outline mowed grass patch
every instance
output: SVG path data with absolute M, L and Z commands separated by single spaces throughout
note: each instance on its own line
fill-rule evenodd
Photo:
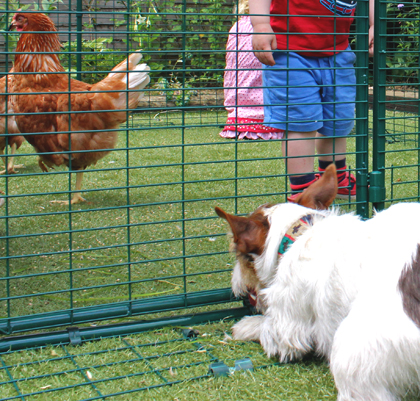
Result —
M 57 397 L 67 401 L 106 397 L 115 400 L 194 400 L 198 399 L 209 400 L 267 399 L 292 400 L 334 400 L 336 396 L 334 384 L 326 363 L 319 359 L 311 357 L 304 361 L 290 364 L 279 364 L 273 359 L 267 358 L 259 344 L 252 342 L 247 343 L 231 340 L 232 321 L 223 321 L 194 327 L 198 336 L 188 339 L 182 336 L 181 328 L 169 328 L 121 337 L 104 338 L 95 342 L 88 342 L 76 347 L 68 345 L 43 347 L 0 355 L 3 365 L 0 369 L 0 380 L 7 381 L 6 372 L 13 377 L 15 386 L 2 385 L 1 399 L 17 397 L 18 393 L 37 400 L 46 400 Z M 216 362 L 222 362 L 231 369 L 229 376 L 216 377 L 209 373 L 210 365 Z M 249 359 L 254 369 L 250 371 L 234 371 L 235 361 Z
M 281 151 L 281 141 L 236 141 L 219 138 L 218 112 L 191 112 L 184 115 L 177 113 L 135 115 L 129 122 L 129 131 L 122 130 L 116 149 L 86 172 L 83 183 L 83 195 L 88 201 L 71 207 L 49 203 L 55 199 L 69 199 L 69 189 L 74 189 L 75 178 L 63 166 L 48 173 L 41 173 L 31 147 L 25 143 L 15 161 L 27 166 L 16 175 L 3 177 L 7 204 L 1 211 L 0 229 L 3 272 L 0 282 L 0 318 L 24 316 L 191 292 L 229 287 L 234 255 L 228 254 L 227 223 L 214 214 L 214 207 L 219 206 L 231 213 L 249 213 L 261 204 L 284 202 L 288 184 Z M 5 365 L 0 371 L 2 398 L 17 397 L 15 385 L 10 382 L 10 371 L 22 394 L 32 394 L 30 399 L 48 400 L 56 396 L 64 400 L 79 400 L 107 396 L 112 399 L 189 400 L 279 399 L 294 400 L 337 399 L 333 381 L 326 364 L 320 359 L 309 359 L 295 364 L 279 365 L 267 358 L 258 344 L 226 340 L 225 333 L 230 334 L 231 323 L 200 326 L 198 342 L 206 345 L 205 352 L 184 341 L 176 330 L 168 329 L 122 338 L 110 338 L 76 347 L 48 347 L 0 355 Z M 416 120 L 401 115 L 395 118 L 386 135 L 386 187 L 388 200 L 418 200 L 418 173 L 419 156 Z M 217 378 L 207 375 L 210 361 L 223 360 L 231 367 L 242 357 L 249 357 L 257 368 L 252 372 L 238 372 L 227 377 Z M 348 165 L 355 168 L 355 138 L 348 139 Z M 353 203 L 337 202 L 347 210 L 354 210 Z M 184 310 L 169 312 L 175 314 L 189 312 Z
M 28 143 L 23 145 L 15 161 L 26 166 L 18 174 L 4 177 L 7 205 L 2 210 L 0 225 L 1 256 L 5 273 L 0 284 L 0 316 L 4 318 L 30 315 L 158 296 L 229 287 L 232 256 L 227 254 L 228 244 L 225 238 L 227 227 L 215 214 L 214 207 L 221 206 L 232 212 L 248 212 L 248 206 L 239 209 L 242 197 L 274 202 L 279 191 L 284 191 L 281 182 L 269 183 L 265 177 L 258 180 L 260 174 L 276 176 L 280 164 L 279 141 L 270 148 L 266 143 L 242 143 L 219 138 L 218 113 L 193 112 L 182 117 L 179 113 L 160 115 L 135 114 L 127 123 L 128 131 L 121 130 L 117 146 L 112 152 L 84 173 L 82 193 L 87 201 L 72 206 L 56 204 L 50 201 L 70 199 L 75 188 L 76 175 L 62 166 L 43 174 L 40 170 L 36 156 Z
M 127 124 L 127 130 L 121 130 L 117 146 L 111 153 L 85 172 L 83 182 L 83 195 L 88 201 L 70 207 L 49 202 L 58 199 L 70 199 L 76 178 L 63 166 L 46 173 L 41 172 L 30 144 L 24 143 L 15 162 L 27 166 L 17 174 L 3 178 L 8 204 L 1 211 L 0 229 L 1 255 L 5 273 L 0 284 L 0 317 L 13 317 L 116 302 L 134 299 L 186 293 L 199 290 L 229 287 L 232 256 L 227 254 L 226 223 L 215 216 L 214 207 L 219 206 L 232 213 L 249 213 L 261 204 L 284 202 L 287 194 L 287 177 L 281 150 L 281 141 L 243 141 L 227 140 L 219 137 L 221 112 L 192 111 L 183 113 L 147 113 L 132 115 Z M 387 193 L 396 199 L 413 199 L 419 196 L 416 119 L 394 114 L 387 127 L 394 134 L 386 136 Z M 355 168 L 356 140 L 352 135 L 348 140 L 347 165 Z M 340 201 L 345 210 L 353 210 L 351 204 Z

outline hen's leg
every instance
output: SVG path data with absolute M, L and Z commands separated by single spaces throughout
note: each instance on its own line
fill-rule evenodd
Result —
M 6 158 L 4 158 L 4 163 L 6 167 L 6 169 L 1 171 L 0 170 L 0 174 L 5 174 L 7 171 L 7 174 L 16 174 L 15 168 L 24 168 L 24 165 L 14 165 L 13 160 L 14 159 L 13 157 L 15 154 L 17 149 L 17 145 L 16 144 L 12 144 L 14 145 L 11 145 L 11 153 L 9 157 L 8 156 L 8 160 L 7 167 L 6 164 Z M 1 154 L 4 154 L 4 151 L 2 151 Z
M 77 172 L 76 175 L 76 191 L 78 191 L 73 194 L 73 197 L 71 201 L 60 201 L 56 200 L 50 202 L 52 203 L 57 203 L 65 205 L 74 204 L 86 201 L 81 195 L 82 182 L 83 176 L 83 172 Z
M 82 182 L 83 176 L 83 172 L 77 172 L 76 175 L 76 191 L 78 192 L 75 192 L 71 201 L 71 204 L 73 204 L 86 201 L 81 195 Z
M 41 158 L 42 157 L 38 157 L 38 164 L 42 171 L 44 172 L 48 172 L 48 169 L 43 162 Z

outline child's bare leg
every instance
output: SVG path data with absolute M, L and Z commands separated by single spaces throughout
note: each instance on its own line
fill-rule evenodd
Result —
M 286 165 L 287 173 L 289 174 L 290 186 L 293 194 L 288 197 L 288 200 L 293 202 L 298 193 L 302 191 L 317 180 L 314 171 L 315 144 L 317 131 L 305 132 L 301 132 L 289 131 L 287 134 L 287 140 L 282 143 L 283 156 L 287 156 Z
M 315 145 L 316 142 L 315 137 L 317 133 L 316 131 L 308 132 L 299 132 L 289 131 L 287 134 L 287 140 L 282 143 L 282 149 L 283 155 L 287 157 L 286 161 L 287 173 L 295 175 L 304 175 L 313 172 L 314 167 Z
M 335 161 L 344 159 L 346 156 L 346 137 L 332 138 L 327 137 L 321 134 L 317 133 L 317 138 L 315 142 L 316 149 L 319 156 L 319 160 L 328 161 Z

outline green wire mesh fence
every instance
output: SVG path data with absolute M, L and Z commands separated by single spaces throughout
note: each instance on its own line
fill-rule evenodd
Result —
M 231 358 L 206 354 L 197 362 L 197 344 L 175 331 L 166 331 L 163 351 L 142 354 L 153 343 L 138 334 L 168 325 L 188 326 L 229 317 L 238 318 L 251 311 L 230 293 L 230 277 L 233 260 L 225 237 L 226 227 L 214 214 L 215 205 L 237 214 L 250 212 L 263 203 L 283 203 L 290 192 L 281 139 L 265 140 L 225 139 L 219 135 L 228 118 L 224 105 L 224 72 L 228 32 L 240 16 L 231 10 L 237 1 L 198 0 L 154 1 L 29 1 L 7 0 L 2 2 L 0 64 L 2 75 L 13 78 L 12 65 L 19 33 L 6 31 L 17 9 L 46 12 L 55 23 L 63 46 L 60 55 L 62 74 L 92 84 L 99 81 L 132 52 L 142 48 L 143 59 L 150 67 L 151 83 L 142 90 L 145 95 L 134 112 L 125 111 L 127 121 L 118 128 L 118 141 L 106 157 L 84 170 L 82 192 L 87 201 L 67 206 L 51 201 L 73 199 L 77 171 L 60 166 L 46 173 L 41 172 L 33 148 L 26 142 L 12 155 L 13 140 L 5 128 L 3 161 L 7 165 L 14 156 L 16 174 L 7 170 L 2 179 L 5 203 L 0 216 L 1 265 L 0 286 L 0 331 L 1 371 L 1 399 L 47 399 L 57 391 L 78 393 L 68 399 L 102 399 L 121 395 L 116 389 L 107 393 L 102 386 L 132 376 L 137 384 L 126 387 L 138 392 L 211 375 L 209 365 L 227 360 L 229 367 L 240 358 L 251 358 L 254 368 L 274 364 L 259 354 L 239 354 Z M 368 58 L 368 1 L 360 1 L 351 34 L 351 47 L 356 55 L 357 90 L 355 128 L 349 136 L 346 154 L 348 168 L 357 178 L 357 200 L 336 201 L 344 208 L 369 217 L 372 204 L 379 209 L 395 201 L 420 199 L 419 183 L 418 4 L 377 1 L 375 19 L 375 58 Z M 177 342 L 185 354 L 195 358 L 166 365 L 154 362 L 178 355 Z M 6 119 L 16 118 L 5 101 L 14 95 L 8 79 L 3 89 Z M 52 385 L 50 378 L 77 375 L 78 384 Z M 59 360 L 57 372 L 31 372 L 33 364 L 50 365 Z M 66 344 L 86 343 L 89 350 L 72 350 Z M 130 364 L 143 366 L 129 373 L 118 370 Z M 110 365 L 116 369 L 108 378 L 104 372 Z M 60 153 L 54 148 L 45 148 L 43 154 Z M 40 381 L 37 392 L 26 384 Z M 94 363 L 99 354 L 105 357 L 106 362 Z M 27 366 L 30 374 L 16 373 Z M 92 370 L 103 372 L 91 379 Z M 139 376 L 150 378 L 138 385 Z M 213 353 L 217 347 L 219 336 L 211 349 Z M 89 342 L 100 338 L 108 338 L 102 342 Z M 89 146 L 80 152 L 91 153 Z
M 379 200 L 373 199 L 374 205 L 380 208 L 388 201 L 393 202 L 403 200 L 418 201 L 419 196 L 418 157 L 418 140 L 419 126 L 418 122 L 419 108 L 419 88 L 418 73 L 419 69 L 418 46 L 419 39 L 418 30 L 419 6 L 417 1 L 412 2 L 396 3 L 389 2 L 383 3 L 376 16 L 379 30 L 377 39 L 382 50 L 376 53 L 374 62 L 379 66 L 375 69 L 376 75 L 371 92 L 373 103 L 373 123 L 374 133 L 372 147 L 374 154 L 372 167 L 378 174 L 386 191 L 380 192 Z
M 229 278 L 230 262 L 225 250 L 211 248 L 215 240 L 221 241 L 222 232 L 217 226 L 212 210 L 218 199 L 228 196 L 235 202 L 235 145 L 225 143 L 225 157 L 219 154 L 218 138 L 209 133 L 220 125 L 222 108 L 211 110 L 203 99 L 213 97 L 214 106 L 219 104 L 220 89 L 211 85 L 208 91 L 202 86 L 208 77 L 197 66 L 203 56 L 223 58 L 223 51 L 198 50 L 187 71 L 185 37 L 203 28 L 197 15 L 194 26 L 187 24 L 187 13 L 182 3 L 161 3 L 164 13 L 153 3 L 111 4 L 92 4 L 89 9 L 79 2 L 68 4 L 51 3 L 49 14 L 60 30 L 60 38 L 64 42 L 62 64 L 65 70 L 85 82 L 97 82 L 132 51 L 142 47 L 145 60 L 151 68 L 152 85 L 146 89 L 143 101 L 121 129 L 118 142 L 111 154 L 95 167 L 85 170 L 84 182 L 96 182 L 83 188 L 88 203 L 60 208 L 48 201 L 72 196 L 75 181 L 64 168 L 51 172 L 46 181 L 38 171 L 31 148 L 24 144 L 15 159 L 25 167 L 17 176 L 5 175 L 6 199 L 3 240 L 5 245 L 3 259 L 7 273 L 2 282 L 4 290 L 1 330 L 5 334 L 9 333 L 126 316 L 230 302 Z M 187 80 L 202 72 L 202 77 L 194 89 L 194 101 L 188 102 Z M 7 33 L 9 48 L 16 44 L 16 36 Z M 226 180 L 230 188 L 228 194 L 221 183 Z M 47 152 L 57 152 L 53 145 Z M 181 18 L 176 14 L 184 10 Z

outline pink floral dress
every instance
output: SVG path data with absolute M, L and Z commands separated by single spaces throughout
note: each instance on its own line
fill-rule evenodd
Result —
M 230 29 L 226 50 L 226 69 L 224 75 L 224 103 L 225 107 L 228 112 L 228 117 L 226 125 L 220 135 L 225 138 L 252 139 L 279 139 L 283 137 L 283 130 L 281 130 L 263 125 L 264 115 L 261 64 L 258 59 L 254 56 L 252 49 L 252 34 L 253 30 L 249 16 L 242 16 L 236 24 Z

